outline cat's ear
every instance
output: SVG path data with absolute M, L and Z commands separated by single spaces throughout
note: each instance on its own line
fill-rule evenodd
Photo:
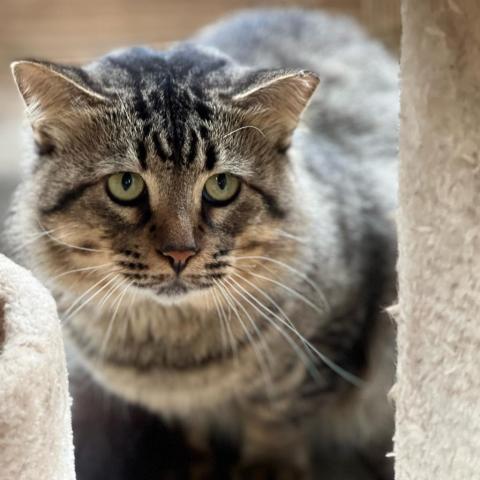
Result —
M 234 104 L 245 111 L 246 120 L 259 129 L 278 146 L 287 146 L 293 132 L 298 124 L 301 115 L 319 84 L 319 77 L 311 71 L 294 71 L 276 70 L 256 73 L 247 83 L 240 92 L 236 93 L 233 97 Z
M 19 91 L 25 103 L 28 117 L 34 133 L 35 140 L 40 147 L 47 145 L 57 138 L 61 140 L 62 135 L 68 135 L 69 130 L 78 125 L 92 109 L 107 101 L 105 97 L 95 91 L 86 84 L 80 69 L 73 67 L 68 67 L 45 62 L 29 61 L 18 61 L 11 64 L 11 69 Z

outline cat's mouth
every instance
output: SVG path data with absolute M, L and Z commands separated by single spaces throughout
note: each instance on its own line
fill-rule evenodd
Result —
M 177 296 L 184 295 L 192 290 L 192 287 L 186 284 L 181 278 L 176 278 L 166 284 L 160 286 L 155 289 L 155 293 L 158 295 L 164 295 L 172 297 Z
M 137 287 L 161 299 L 179 300 L 191 293 L 203 291 L 210 287 L 214 287 L 212 283 L 207 284 L 203 282 L 199 283 L 193 280 L 181 277 L 175 277 L 164 281 L 153 284 L 133 284 Z

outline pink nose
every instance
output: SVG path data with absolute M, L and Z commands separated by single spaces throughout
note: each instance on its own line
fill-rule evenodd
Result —
M 196 251 L 190 248 L 191 249 L 187 249 L 177 250 L 166 250 L 161 252 L 163 256 L 167 257 L 172 268 L 178 275 L 183 271 L 187 264 L 188 260 L 196 254 Z
M 197 253 L 193 250 L 173 250 L 169 251 L 165 251 L 161 253 L 165 256 L 169 257 L 175 262 L 181 263 L 188 262 L 186 261 Z

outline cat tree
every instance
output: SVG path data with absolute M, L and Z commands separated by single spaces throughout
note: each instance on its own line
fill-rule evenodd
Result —
M 394 391 L 397 411 L 395 443 L 396 480 L 480 480 L 480 85 L 480 2 L 476 0 L 404 0 L 401 69 L 402 96 L 401 103 L 399 205 L 398 219 L 400 256 L 398 265 L 400 294 L 398 317 L 398 381 Z

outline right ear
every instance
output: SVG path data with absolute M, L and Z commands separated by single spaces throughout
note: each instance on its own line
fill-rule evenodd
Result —
M 12 73 L 19 91 L 26 106 L 28 118 L 32 127 L 35 141 L 40 152 L 50 150 L 54 145 L 55 141 L 62 141 L 65 135 L 69 135 L 93 108 L 107 102 L 107 98 L 95 91 L 85 84 L 81 70 L 73 67 L 68 67 L 45 62 L 29 61 L 18 61 L 11 64 Z
M 245 112 L 245 116 L 249 123 L 261 129 L 262 133 L 280 148 L 284 148 L 290 144 L 290 138 L 297 125 L 302 114 L 319 83 L 319 78 L 315 73 L 303 70 L 288 70 L 279 69 L 275 70 L 260 70 L 246 80 L 238 92 L 233 97 L 234 104 Z

